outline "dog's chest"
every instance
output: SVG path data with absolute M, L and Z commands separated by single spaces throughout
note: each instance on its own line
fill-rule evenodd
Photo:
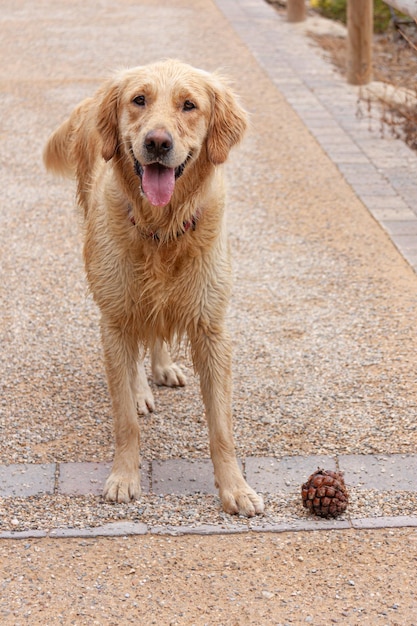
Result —
M 132 274 L 133 278 L 131 295 L 136 312 L 144 324 L 150 323 L 155 325 L 158 320 L 165 322 L 168 318 L 174 324 L 186 326 L 190 318 L 193 318 L 203 302 L 203 294 L 206 288 L 207 277 L 202 269 L 202 264 L 195 259 L 162 253 L 159 251 L 148 256 L 144 255 L 141 260 L 132 266 Z

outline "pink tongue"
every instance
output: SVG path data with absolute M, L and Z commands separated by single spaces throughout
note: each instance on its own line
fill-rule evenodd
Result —
M 155 206 L 164 206 L 169 203 L 175 186 L 175 168 L 168 168 L 154 162 L 154 164 L 143 166 L 142 185 L 143 190 L 150 203 Z

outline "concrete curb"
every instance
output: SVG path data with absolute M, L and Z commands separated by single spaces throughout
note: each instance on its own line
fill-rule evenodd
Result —
M 203 536 L 212 535 L 225 535 L 251 533 L 273 533 L 342 530 L 370 530 L 404 528 L 417 528 L 417 516 L 399 516 L 346 520 L 300 520 L 273 524 L 255 525 L 247 527 L 234 525 L 227 526 L 213 525 L 187 526 L 164 526 L 150 527 L 145 524 L 130 522 L 119 522 L 109 523 L 102 526 L 83 528 L 58 528 L 47 530 L 8 531 L 0 533 L 0 539 L 28 539 L 45 538 L 56 539 L 110 537 L 145 535 L 172 536 L 195 535 Z

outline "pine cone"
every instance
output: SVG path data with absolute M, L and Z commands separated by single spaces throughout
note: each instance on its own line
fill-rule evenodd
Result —
M 302 494 L 303 506 L 308 509 L 311 513 L 321 517 L 336 517 L 342 514 L 346 510 L 348 503 L 348 494 L 342 473 L 336 471 L 324 470 L 320 468 L 310 476 L 306 483 L 302 484 Z

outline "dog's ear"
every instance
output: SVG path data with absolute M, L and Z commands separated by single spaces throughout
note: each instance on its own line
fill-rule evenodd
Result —
M 98 100 L 97 117 L 96 119 L 97 127 L 102 139 L 102 156 L 107 162 L 114 156 L 119 142 L 118 121 L 119 84 L 115 81 L 111 81 L 104 86 L 97 95 Z
M 226 162 L 230 149 L 242 139 L 247 126 L 247 114 L 238 102 L 236 96 L 229 87 L 216 77 L 212 78 L 211 85 L 212 113 L 207 138 L 207 150 L 209 161 L 216 165 Z

